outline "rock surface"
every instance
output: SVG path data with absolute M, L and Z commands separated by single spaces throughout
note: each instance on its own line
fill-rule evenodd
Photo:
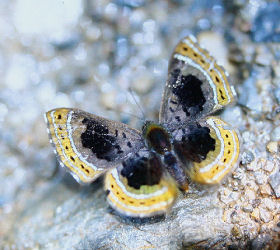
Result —
M 0 244 L 2 249 L 21 249 L 25 248 L 42 249 L 178 249 L 190 247 L 222 249 L 262 249 L 276 243 L 276 236 L 279 232 L 280 196 L 279 117 L 280 62 L 279 17 L 273 11 L 280 8 L 280 4 L 275 1 L 223 1 L 219 0 L 203 1 L 150 1 L 146 0 L 106 1 L 67 1 L 45 0 L 39 1 L 3 1 L 0 8 L 0 150 L 1 161 L 0 174 Z M 205 191 L 182 194 L 165 219 L 149 221 L 145 223 L 121 218 L 108 208 L 102 186 L 102 179 L 88 186 L 80 186 L 66 173 L 57 167 L 57 162 L 49 144 L 43 117 L 44 111 L 61 106 L 79 108 L 109 118 L 127 123 L 136 128 L 141 126 L 141 120 L 134 115 L 141 117 L 141 112 L 126 89 L 132 87 L 147 118 L 156 120 L 167 71 L 168 60 L 174 46 L 181 37 L 193 33 L 228 70 L 239 96 L 237 105 L 224 109 L 220 116 L 239 130 L 243 142 L 240 164 L 222 185 Z

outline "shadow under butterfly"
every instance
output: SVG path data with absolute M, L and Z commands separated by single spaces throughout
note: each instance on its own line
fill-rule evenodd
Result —
M 76 109 L 60 108 L 49 111 L 45 115 L 51 142 L 59 159 L 61 166 L 65 166 L 79 183 L 91 183 L 101 175 L 105 174 L 104 187 L 107 193 L 107 200 L 112 208 L 122 215 L 131 217 L 144 218 L 165 214 L 175 201 L 179 190 L 187 193 L 189 181 L 201 184 L 218 184 L 238 163 L 240 144 L 237 132 L 226 123 L 217 117 L 209 115 L 229 104 L 234 103 L 235 91 L 228 81 L 228 76 L 226 72 L 207 51 L 201 48 L 193 36 L 188 36 L 181 40 L 175 49 L 169 62 L 168 77 L 165 88 L 158 122 L 146 121 L 140 131 L 133 129 L 122 123 L 110 120 Z

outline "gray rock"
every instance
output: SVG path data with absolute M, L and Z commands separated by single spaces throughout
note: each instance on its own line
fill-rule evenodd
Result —
M 280 196 L 280 173 L 278 172 L 276 172 L 276 173 L 270 176 L 269 181 L 270 184 L 277 198 L 279 198 Z

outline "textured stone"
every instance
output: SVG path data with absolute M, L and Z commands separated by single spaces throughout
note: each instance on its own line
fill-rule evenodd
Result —
M 264 4 L 263 8 L 260 8 L 260 9 L 254 21 L 252 29 L 252 35 L 253 39 L 257 42 L 271 41 L 272 42 L 280 42 L 279 25 L 280 19 L 279 15 L 280 9 L 280 4 L 277 2 L 270 2 L 272 3 Z
M 272 190 L 269 184 L 263 184 L 265 185 L 260 185 L 259 189 L 260 187 L 260 193 L 263 195 L 271 195 L 272 194 Z
M 269 181 L 270 184 L 277 198 L 279 198 L 280 196 L 280 173 L 278 172 L 276 172 L 276 173 L 270 176 Z
M 259 210 L 260 218 L 263 222 L 267 223 L 273 219 L 272 214 L 271 216 L 271 212 L 270 214 L 266 209 L 260 208 Z
M 259 219 L 260 213 L 258 208 L 255 208 L 251 214 L 251 216 L 254 220 L 258 221 Z
M 275 163 L 273 161 L 269 160 L 267 160 L 266 163 L 265 162 L 262 166 L 262 169 L 268 172 L 272 172 L 273 171 L 275 167 Z
M 278 142 L 274 141 L 272 141 L 268 143 L 267 146 L 267 150 L 271 153 L 277 153 L 278 151 Z
M 241 158 L 241 163 L 244 165 L 251 163 L 254 159 L 254 156 L 252 152 L 248 150 L 246 150 L 242 153 Z

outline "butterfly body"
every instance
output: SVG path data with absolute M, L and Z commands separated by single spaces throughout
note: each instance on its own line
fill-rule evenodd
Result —
M 170 61 L 168 77 L 161 106 L 159 122 L 146 121 L 141 132 L 121 123 L 113 121 L 76 109 L 59 108 L 45 113 L 51 142 L 54 146 L 61 164 L 81 183 L 89 183 L 105 173 L 104 187 L 107 192 L 107 200 L 111 206 L 121 214 L 132 217 L 149 217 L 159 214 L 165 214 L 175 201 L 178 193 L 178 188 L 186 192 L 190 181 L 206 185 L 217 184 L 237 165 L 239 154 L 239 138 L 237 132 L 219 118 L 209 115 L 234 101 L 235 93 L 229 83 L 225 72 L 208 53 L 197 44 L 193 37 L 186 37 L 176 47 Z

